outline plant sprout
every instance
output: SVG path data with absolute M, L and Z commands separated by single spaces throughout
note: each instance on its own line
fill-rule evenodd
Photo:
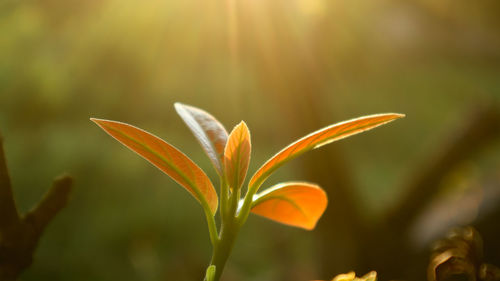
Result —
M 205 281 L 219 281 L 239 231 L 251 213 L 291 226 L 312 230 L 327 207 L 327 195 L 318 185 L 305 182 L 286 182 L 275 185 L 259 193 L 260 188 L 269 176 L 285 163 L 308 151 L 384 124 L 405 116 L 401 114 L 390 113 L 370 115 L 334 124 L 314 132 L 296 141 L 283 149 L 262 165 L 249 180 L 244 196 L 242 198 L 242 189 L 248 169 L 251 151 L 250 131 L 243 120 L 228 134 L 223 125 L 208 113 L 196 107 L 175 103 L 175 109 L 197 139 L 212 163 L 219 177 L 220 188 L 218 195 L 211 181 L 203 170 L 178 149 L 161 139 L 141 129 L 122 122 L 90 118 L 107 133 L 158 168 L 187 190 L 201 204 L 207 220 L 210 239 L 213 249 L 211 262 L 206 270 Z M 216 224 L 215 216 L 218 209 L 220 213 L 220 226 Z

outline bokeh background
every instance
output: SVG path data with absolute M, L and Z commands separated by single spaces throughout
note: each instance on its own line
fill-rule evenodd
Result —
M 466 123 L 486 111 L 496 113 L 495 105 L 500 101 L 500 2 L 496 0 L 469 1 L 461 0 L 364 1 L 318 0 L 225 0 L 215 1 L 121 0 L 1 0 L 0 5 L 0 126 L 19 210 L 26 211 L 41 198 L 55 176 L 66 171 L 76 179 L 71 202 L 48 227 L 38 247 L 33 266 L 22 276 L 22 280 L 201 280 L 210 258 L 210 244 L 202 210 L 191 196 L 162 173 L 103 133 L 88 117 L 121 120 L 149 130 L 184 151 L 216 181 L 215 173 L 201 148 L 172 108 L 176 101 L 207 109 L 229 129 L 244 119 L 252 132 L 252 171 L 288 143 L 312 131 L 335 122 L 367 114 L 386 112 L 406 113 L 407 117 L 382 128 L 329 145 L 293 161 L 270 179 L 268 185 L 283 180 L 304 180 L 320 183 L 328 193 L 331 204 L 314 232 L 291 228 L 252 216 L 242 230 L 224 274 L 223 280 L 299 280 L 324 279 L 354 269 L 360 274 L 377 269 L 382 279 L 424 280 L 431 242 L 440 237 L 453 225 L 475 224 L 485 241 L 485 260 L 500 265 L 499 247 L 500 147 L 498 122 L 486 122 L 484 141 L 473 141 L 473 152 L 458 156 L 442 167 L 432 165 L 459 137 Z M 435 167 L 438 171 L 432 182 L 419 182 L 420 175 L 432 173 Z M 415 204 L 407 204 L 416 190 L 424 190 Z

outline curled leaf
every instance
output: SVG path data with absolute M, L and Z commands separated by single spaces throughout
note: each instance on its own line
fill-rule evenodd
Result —
M 334 124 L 312 133 L 294 142 L 279 152 L 260 167 L 258 171 L 254 174 L 249 183 L 250 187 L 258 189 L 263 182 L 277 169 L 287 162 L 306 152 L 330 143 L 371 129 L 405 116 L 402 114 L 388 113 L 386 114 L 379 114 L 366 116 Z
M 239 189 L 243 183 L 248 169 L 251 152 L 251 147 L 250 134 L 247 125 L 242 120 L 233 130 L 229 136 L 224 153 L 224 162 L 227 179 L 231 189 Z
M 186 189 L 203 205 L 208 206 L 213 215 L 217 209 L 218 201 L 216 192 L 211 182 L 205 173 L 196 164 L 180 151 L 163 140 L 143 130 L 128 124 L 120 122 L 93 118 L 90 119 L 101 127 L 107 133 L 127 147 L 138 154 L 165 173 Z
M 175 103 L 174 105 L 177 112 L 192 132 L 213 164 L 218 174 L 222 176 L 222 159 L 224 154 L 224 150 L 228 137 L 228 133 L 224 127 L 215 117 L 203 110 L 195 107 L 179 103 Z
M 463 227 L 453 229 L 445 238 L 440 240 L 435 243 L 432 255 L 428 267 L 428 281 L 446 281 L 461 276 L 468 280 L 478 280 L 479 271 L 483 256 L 483 243 L 480 235 L 473 227 Z
M 306 229 L 312 230 L 325 210 L 327 205 L 327 197 L 325 192 L 318 186 L 314 184 L 302 182 L 289 182 L 276 185 L 259 194 L 252 204 L 251 212 L 281 223 Z

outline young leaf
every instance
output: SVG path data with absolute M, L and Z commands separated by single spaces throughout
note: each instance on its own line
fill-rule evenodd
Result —
M 244 181 L 248 168 L 250 159 L 251 149 L 250 133 L 245 122 L 241 121 L 233 130 L 229 136 L 224 153 L 224 159 L 225 171 L 230 188 L 235 188 L 236 189 L 240 188 Z
M 266 190 L 256 198 L 252 204 L 251 212 L 281 223 L 289 225 L 303 228 L 308 230 L 312 230 L 325 210 L 327 205 L 327 197 L 325 192 L 318 186 L 313 184 L 302 182 L 290 182 L 278 184 Z
M 217 194 L 211 182 L 205 173 L 191 160 L 176 148 L 159 138 L 143 130 L 128 124 L 114 121 L 91 118 L 91 120 L 101 127 L 107 133 L 127 147 L 135 152 L 165 173 L 186 189 L 203 205 L 208 206 L 213 214 L 216 212 L 218 203 Z
M 294 142 L 279 152 L 265 163 L 253 176 L 250 181 L 249 187 L 258 189 L 263 182 L 277 169 L 290 160 L 306 152 L 338 140 L 351 136 L 387 123 L 405 116 L 402 114 L 387 113 L 389 114 L 379 114 L 366 116 L 334 124 L 312 133 Z
M 198 108 L 179 103 L 175 103 L 174 105 L 177 112 L 192 132 L 197 139 L 214 166 L 218 174 L 222 175 L 222 160 L 226 143 L 227 142 L 228 134 L 225 128 L 218 120 L 208 113 Z

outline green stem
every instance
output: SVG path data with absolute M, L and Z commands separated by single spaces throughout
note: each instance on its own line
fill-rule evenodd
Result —
M 224 227 L 221 232 L 221 236 L 219 242 L 214 248 L 211 262 L 209 266 L 215 266 L 216 270 L 215 275 L 213 281 L 219 281 L 221 276 L 223 272 L 224 267 L 229 257 L 239 230 L 234 224 L 231 225 L 225 224 L 229 227 Z
M 248 190 L 244 198 L 244 201 L 240 211 L 237 217 L 237 223 L 240 227 L 241 226 L 245 223 L 249 215 L 251 209 L 253 198 L 255 194 L 259 187 L 260 186 L 252 185 L 254 186 L 249 186 Z
M 237 190 L 230 194 L 228 202 L 221 204 L 221 228 L 219 237 L 213 247 L 213 252 L 210 266 L 215 266 L 215 273 L 213 277 L 213 281 L 219 281 L 224 269 L 224 267 L 229 257 L 240 228 L 236 215 L 237 206 L 240 196 L 240 190 Z M 227 182 L 226 184 L 225 180 L 220 190 L 228 190 Z M 224 193 L 220 201 L 224 200 Z M 204 280 L 208 280 L 207 275 Z
M 225 176 L 221 176 L 220 178 L 221 188 L 220 186 L 221 207 L 220 211 L 221 223 L 223 223 L 228 215 L 228 210 L 227 206 L 229 198 L 227 197 L 229 196 L 228 191 L 228 186 L 226 181 Z
M 231 196 L 230 200 L 229 213 L 230 214 L 229 219 L 236 222 L 237 220 L 237 211 L 239 200 L 240 200 L 241 192 L 242 191 L 238 190 Z
M 217 228 L 214 217 L 211 213 L 209 209 L 204 208 L 208 226 L 210 238 L 211 243 L 214 248 L 217 245 L 219 238 L 218 239 Z

